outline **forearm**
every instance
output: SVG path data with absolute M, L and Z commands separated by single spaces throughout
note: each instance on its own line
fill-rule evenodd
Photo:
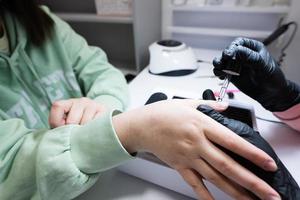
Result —
M 123 147 L 117 137 L 112 126 L 112 117 L 111 113 L 106 113 L 105 115 L 91 122 L 84 126 L 73 125 L 65 126 L 51 130 L 43 130 L 35 131 L 27 129 L 24 125 L 21 120 L 9 120 L 0 122 L 0 129 L 5 130 L 2 135 L 11 140 L 1 140 L 2 152 L 0 148 L 1 157 L 5 158 L 0 167 L 0 194 L 2 200 L 15 199 L 29 199 L 34 195 L 40 197 L 37 199 L 70 199 L 75 197 L 92 186 L 97 179 L 98 173 L 104 171 L 132 158 Z
M 274 115 L 278 117 L 282 121 L 294 129 L 300 132 L 300 104 L 298 104 L 287 110 L 283 112 L 275 112 Z

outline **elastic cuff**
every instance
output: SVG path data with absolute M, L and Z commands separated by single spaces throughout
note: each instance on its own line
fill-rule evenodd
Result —
M 289 109 L 285 111 L 281 112 L 274 112 L 273 114 L 282 120 L 294 120 L 300 118 L 300 104 L 298 104 Z
M 104 105 L 108 107 L 109 110 L 119 110 L 124 111 L 124 106 L 120 100 L 113 96 L 109 95 L 103 95 L 99 96 L 92 100 L 98 101 L 97 102 Z
M 72 133 L 70 141 L 71 145 L 71 154 L 74 161 L 78 168 L 85 173 L 89 174 L 98 173 L 109 169 L 119 165 L 124 162 L 133 158 L 125 149 L 122 145 L 113 127 L 112 122 L 112 116 L 121 113 L 118 111 L 106 112 L 103 116 L 102 116 L 83 126 L 77 127 Z

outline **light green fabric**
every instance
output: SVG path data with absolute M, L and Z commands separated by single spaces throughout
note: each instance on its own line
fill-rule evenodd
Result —
M 0 200 L 21 200 L 25 199 L 38 200 L 42 199 L 53 200 L 65 200 L 74 198 L 92 186 L 99 176 L 100 172 L 104 171 L 132 158 L 122 146 L 112 126 L 112 116 L 125 109 L 128 98 L 128 89 L 123 75 L 108 63 L 105 53 L 99 48 L 89 47 L 84 39 L 78 35 L 64 22 L 45 9 L 55 22 L 55 29 L 54 36 L 41 47 L 34 46 L 27 41 L 26 33 L 13 16 L 8 13 L 4 13 L 4 20 L 9 39 L 9 44 L 11 48 L 11 54 L 6 55 L 0 52 L 0 196 Z M 48 123 L 49 110 L 53 102 L 61 99 L 78 98 L 84 96 L 94 99 L 110 108 L 108 112 L 84 126 L 74 125 L 65 126 L 50 130 Z

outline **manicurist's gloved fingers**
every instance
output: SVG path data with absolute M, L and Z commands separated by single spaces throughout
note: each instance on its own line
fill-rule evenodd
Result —
M 251 39 L 247 38 L 243 38 L 239 37 L 241 38 L 236 38 L 231 44 L 231 46 L 243 46 L 248 48 L 254 51 L 258 52 L 263 48 L 263 44 L 261 42 L 255 41 Z
M 199 199 L 212 200 L 214 200 L 213 196 L 210 193 L 207 188 L 204 184 L 201 176 L 195 171 L 191 169 L 180 169 L 178 170 L 177 170 L 182 177 L 188 185 L 190 185 L 194 191 L 197 195 Z
M 223 70 L 227 70 L 229 67 L 233 67 L 234 65 L 238 64 L 238 61 L 236 59 L 237 50 L 236 47 L 238 46 L 232 45 L 234 46 L 230 46 L 223 51 L 221 57 L 218 57 L 214 58 L 213 63 L 214 69 L 214 74 L 219 77 L 222 77 L 226 75 L 227 74 L 223 72 Z
M 260 57 L 259 53 L 252 50 L 246 47 L 242 46 L 235 46 L 236 59 L 238 63 L 251 63 L 255 64 L 259 62 L 260 61 Z M 254 67 L 256 66 L 258 65 L 254 65 Z
M 214 67 L 213 71 L 216 76 L 219 77 L 225 76 L 225 74 L 222 70 L 226 67 L 223 63 L 222 64 L 221 57 L 216 57 L 215 59 L 214 57 L 213 64 Z
M 209 142 L 205 144 L 201 144 L 207 148 L 201 149 L 204 153 L 205 157 L 202 158 L 206 160 L 212 166 L 226 177 L 242 186 L 246 189 L 250 191 L 254 194 L 261 199 L 272 200 L 277 198 L 279 200 L 280 198 L 279 194 L 270 186 L 251 172 L 243 167 L 222 151 L 213 144 Z M 210 150 L 208 151 L 205 150 L 208 149 Z
M 203 178 L 218 187 L 222 189 L 222 191 L 226 193 L 235 199 L 240 200 L 250 200 L 250 194 L 243 188 L 239 185 L 224 176 L 206 162 L 200 158 L 194 162 L 194 169 L 202 174 Z
M 209 135 L 208 133 L 208 138 L 211 139 L 213 138 L 215 143 L 243 157 L 252 162 L 263 169 L 267 170 L 268 171 L 276 171 L 277 167 L 274 161 L 268 154 L 254 146 L 254 145 L 248 142 L 234 133 L 230 130 L 228 129 L 224 129 L 224 126 L 220 124 L 216 125 L 214 122 L 214 120 L 209 117 L 208 124 L 206 125 L 211 126 L 211 130 L 215 130 L 216 131 L 211 131 Z M 198 110 L 202 111 L 200 110 L 198 106 Z M 218 133 L 222 133 L 223 134 L 218 134 Z M 222 118 L 221 116 L 218 117 Z
M 185 99 L 187 100 L 183 100 L 186 102 L 196 109 L 199 105 L 208 106 L 213 109 L 219 112 L 221 112 L 227 109 L 229 105 L 227 102 L 219 102 L 211 100 L 199 100 L 189 99 Z
M 51 128 L 54 128 L 65 125 L 66 121 L 66 116 L 69 111 L 71 108 L 73 104 L 73 102 L 69 100 L 62 100 L 54 102 L 51 108 L 49 116 L 49 124 Z

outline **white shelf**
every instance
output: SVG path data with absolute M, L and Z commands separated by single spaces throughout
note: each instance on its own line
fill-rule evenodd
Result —
M 232 7 L 226 6 L 171 6 L 171 9 L 175 11 L 188 11 L 217 12 L 227 12 L 246 13 L 255 13 L 274 14 L 286 14 L 290 11 L 290 7 L 288 6 L 282 6 L 262 7 L 254 7 L 236 6 Z
M 116 23 L 125 24 L 129 24 L 133 23 L 133 19 L 132 17 L 120 16 L 122 17 L 108 16 L 101 16 L 96 14 L 92 14 L 74 13 L 57 13 L 58 16 L 64 20 L 68 21 L 85 22 L 90 22 L 109 23 Z
M 203 35 L 218 36 L 222 37 L 226 36 L 231 37 L 243 37 L 260 38 L 264 38 L 270 35 L 271 33 L 271 31 L 264 31 L 244 30 L 234 29 L 214 28 L 206 28 L 188 27 L 172 26 L 168 28 L 168 31 L 171 33 L 192 34 L 197 35 Z

